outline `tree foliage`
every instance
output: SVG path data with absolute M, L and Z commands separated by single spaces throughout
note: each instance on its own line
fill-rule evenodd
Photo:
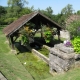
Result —
M 44 10 L 40 10 L 39 8 L 39 11 L 48 17 L 53 20 L 53 11 L 51 7 L 50 6 L 48 7 Z
M 31 13 L 33 11 L 35 11 L 34 6 L 30 7 L 24 6 L 28 4 L 29 3 L 25 0 L 8 0 L 7 4 L 8 2 L 8 7 L 7 8 L 5 7 L 1 7 L 0 5 L 0 22 L 6 24 L 4 23 L 9 24 L 23 15 Z M 74 11 L 72 6 L 73 5 L 69 4 L 67 6 L 62 9 L 60 13 L 56 14 L 52 13 L 54 12 L 52 8 L 51 6 L 50 8 L 50 6 L 45 9 L 46 10 L 40 10 L 39 8 L 38 12 L 39 11 L 51 19 L 59 24 L 63 27 L 65 28 L 65 21 L 67 17 L 68 19 L 68 16 L 72 15 Z M 76 13 L 79 14 L 79 11 Z
M 26 4 L 28 3 L 24 0 L 8 0 L 8 15 L 7 13 L 8 17 L 12 17 L 10 16 L 14 17 L 17 16 L 15 17 L 20 17 L 20 15 L 19 15 L 23 9 L 24 8 L 24 4 Z
M 7 4 L 8 2 L 8 4 L 6 17 L 5 21 L 8 25 L 9 24 L 18 18 L 22 15 L 24 14 L 21 14 L 24 8 L 24 4 L 27 3 L 25 0 L 8 0 Z
M 78 36 L 80 35 L 80 21 L 73 21 L 69 26 L 68 25 L 66 29 L 70 32 L 71 36 L 71 37 L 75 38 L 73 37 Z
M 76 14 L 80 15 L 80 10 L 78 10 Z
M 68 4 L 67 6 L 62 9 L 59 17 L 58 23 L 62 26 L 63 26 L 64 29 L 66 27 L 66 23 L 65 22 L 66 18 L 67 18 L 71 15 L 73 14 L 74 10 L 71 4 Z
M 6 12 L 5 8 L 2 6 L 0 6 L 0 16 L 4 15 Z
M 4 20 L 5 18 L 5 14 L 7 13 L 6 9 L 2 6 L 0 6 L 0 25 L 5 24 Z
M 66 18 L 67 17 L 73 14 L 74 11 L 72 6 L 73 5 L 69 4 L 60 11 L 62 12 L 60 13 L 65 14 Z

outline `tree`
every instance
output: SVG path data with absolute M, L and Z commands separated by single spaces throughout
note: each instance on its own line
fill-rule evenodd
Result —
M 44 10 L 40 10 L 39 8 L 38 12 L 39 11 L 48 17 L 52 19 L 53 19 L 53 11 L 51 7 L 50 6 L 48 7 Z
M 5 8 L 2 6 L 0 6 L 0 16 L 4 15 L 6 12 Z
M 67 17 L 73 14 L 74 11 L 72 6 L 73 5 L 69 4 L 61 10 L 61 13 L 66 15 L 66 17 Z
M 35 11 L 33 5 L 31 8 L 27 7 L 23 8 L 20 14 L 20 16 L 31 13 L 33 11 Z
M 8 0 L 8 17 L 12 17 L 10 16 L 15 17 L 20 17 L 20 15 L 19 15 L 24 7 L 25 4 L 27 4 L 29 3 L 25 1 L 27 0 Z
M 68 25 L 66 29 L 70 32 L 72 38 L 74 38 L 76 36 L 80 36 L 80 21 L 76 20 L 78 21 L 73 21 L 69 26 Z
M 5 15 L 7 11 L 6 10 L 3 6 L 0 6 L 0 25 L 4 24 Z
M 46 8 L 47 13 L 52 15 L 53 13 L 53 11 L 51 7 L 50 6 Z
M 58 22 L 65 30 L 65 15 L 59 14 L 58 18 Z
M 78 9 L 77 14 L 80 15 L 80 10 L 79 11 Z
M 66 24 L 65 21 L 69 16 L 73 14 L 74 11 L 72 6 L 73 5 L 69 4 L 67 6 L 62 9 L 60 14 L 57 15 L 59 15 L 58 19 L 59 17 L 58 22 L 64 29 L 66 28 Z
M 29 3 L 25 0 L 8 0 L 7 5 L 8 3 L 8 7 L 5 21 L 6 22 L 9 24 L 18 18 L 24 14 L 22 14 L 25 4 L 27 4 Z

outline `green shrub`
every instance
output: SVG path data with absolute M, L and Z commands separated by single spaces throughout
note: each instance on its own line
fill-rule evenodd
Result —
M 75 52 L 80 54 L 80 36 L 77 37 L 76 37 L 72 40 L 72 44 L 74 48 Z
M 46 43 L 50 43 L 52 39 L 53 38 L 52 33 L 51 31 L 45 31 L 44 36 L 45 34 L 45 38 L 44 38 Z
M 21 41 L 23 45 L 29 44 L 29 40 L 27 36 L 25 34 L 21 36 Z

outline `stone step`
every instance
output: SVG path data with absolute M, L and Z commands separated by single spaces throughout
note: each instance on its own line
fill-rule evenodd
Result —
M 59 73 L 64 72 L 64 70 L 55 63 L 54 62 L 50 62 L 52 63 L 49 63 L 50 68 L 50 72 L 55 71 Z
M 71 68 L 73 68 L 75 65 L 75 61 L 78 59 L 80 59 L 80 55 L 75 54 L 74 49 L 73 48 L 64 46 L 64 44 L 60 43 L 62 44 L 57 44 L 53 46 L 55 47 L 51 48 L 50 48 L 49 61 L 50 59 L 49 64 L 50 68 L 50 72 L 52 72 L 52 70 L 54 70 L 58 72 L 62 72 L 67 71 Z
M 65 53 L 62 51 L 56 48 L 51 48 L 50 50 L 50 54 L 56 55 L 57 56 L 65 60 L 65 59 L 69 60 L 70 59 L 75 58 L 75 53 L 71 53 L 69 54 Z
M 61 50 L 59 51 L 63 51 L 65 53 L 74 53 L 74 49 L 73 48 L 64 46 L 64 45 L 65 44 L 62 43 L 54 45 L 55 48 Z
M 58 56 L 51 54 L 49 55 L 50 61 L 50 63 L 55 63 L 56 65 L 57 66 L 58 66 L 65 71 L 68 71 L 72 64 L 75 60 L 74 59 L 66 60 L 63 59 L 58 57 Z
M 58 72 L 62 72 L 67 71 L 74 65 L 75 61 L 75 54 L 73 53 L 68 54 L 59 49 L 54 47 L 55 48 L 51 48 L 50 51 L 49 57 L 50 61 L 49 64 L 50 62 L 50 68 L 53 69 Z

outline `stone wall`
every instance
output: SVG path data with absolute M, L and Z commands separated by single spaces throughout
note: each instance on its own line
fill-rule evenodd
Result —
M 78 62 L 76 60 L 80 58 L 80 55 L 78 55 L 74 53 L 74 49 L 73 48 L 64 46 L 64 44 L 60 43 L 62 44 L 58 44 L 54 46 L 55 47 L 50 49 L 49 60 L 50 60 L 49 63 L 50 69 L 50 73 L 54 73 L 52 72 L 55 71 L 59 73 L 61 73 L 67 71 L 73 67 L 75 67 L 75 63 Z
M 49 64 L 49 58 L 48 58 L 36 50 L 34 49 L 32 49 L 32 53 L 34 54 L 41 59 L 48 64 Z
M 70 34 L 67 30 L 63 30 L 61 31 L 60 32 L 60 37 L 63 38 L 70 40 Z
M 46 49 L 50 50 L 49 57 L 50 58 L 48 58 L 36 50 L 34 49 L 32 49 L 32 53 L 39 57 L 41 59 L 48 64 L 49 64 L 50 71 L 49 69 L 49 71 L 52 75 L 55 70 L 57 73 L 62 73 L 69 70 L 70 69 L 75 67 L 76 66 L 80 66 L 80 54 L 76 54 L 74 53 L 74 49 L 73 48 L 64 46 L 64 44 L 63 43 L 59 43 L 61 44 L 57 44 L 53 46 L 55 47 L 51 48 L 44 45 L 43 47 L 48 48 Z
M 43 47 L 49 50 L 50 50 L 50 47 L 46 45 L 43 45 Z

